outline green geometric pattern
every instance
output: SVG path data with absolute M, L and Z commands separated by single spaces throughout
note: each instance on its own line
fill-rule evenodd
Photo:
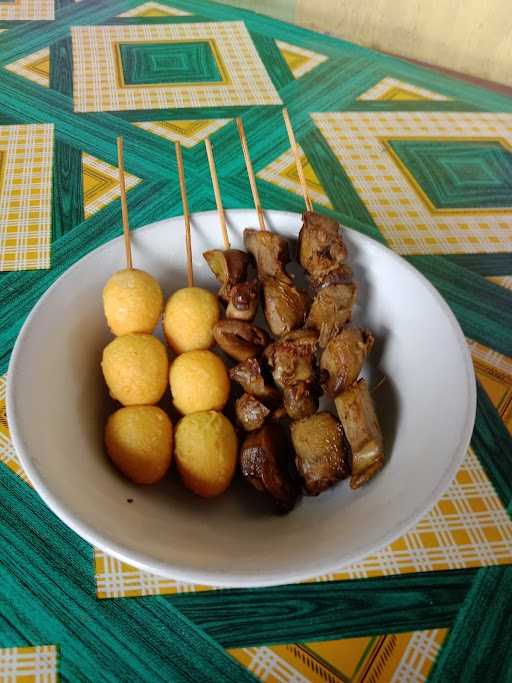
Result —
M 253 590 L 221 590 L 201 593 L 97 601 L 95 593 L 92 548 L 51 513 L 34 490 L 0 464 L 0 648 L 56 642 L 59 648 L 59 674 L 63 681 L 184 681 L 241 682 L 254 679 L 221 648 L 332 639 L 446 627 L 451 629 L 433 675 L 435 681 L 510 681 L 512 636 L 512 567 L 494 567 L 287 586 Z M 244 105 L 81 114 L 73 112 L 73 65 L 70 32 L 72 26 L 171 24 L 243 21 L 266 71 L 290 113 L 299 142 L 334 209 L 325 212 L 380 241 L 385 241 L 367 208 L 312 119 L 313 112 L 462 112 L 483 111 L 512 113 L 512 99 L 313 31 L 205 0 L 158 0 L 161 4 L 191 12 L 191 17 L 118 17 L 141 4 L 141 0 L 56 0 L 54 22 L 0 22 L 0 67 L 0 124 L 55 123 L 51 270 L 0 273 L 0 373 L 5 373 L 18 331 L 35 303 L 54 281 L 82 256 L 121 233 L 119 201 L 115 201 L 84 221 L 81 164 L 82 151 L 116 166 L 116 135 L 125 136 L 125 170 L 143 180 L 127 195 L 132 229 L 182 212 L 176 164 L 168 140 L 136 126 L 132 122 L 243 117 L 256 173 L 289 149 L 279 106 L 249 107 Z M 393 140 L 389 145 L 437 210 L 511 206 L 511 154 L 497 142 L 433 142 Z M 441 291 L 468 336 L 505 355 L 512 355 L 512 294 L 484 276 L 512 274 L 510 253 L 484 255 L 476 252 L 446 256 L 418 255 L 408 259 Z M 128 85 L 221 81 L 222 71 L 208 42 L 189 41 L 178 46 L 125 44 L 120 47 L 122 73 Z M 512 440 L 493 404 L 479 386 L 477 418 L 472 446 L 504 505 L 512 512 Z M 253 205 L 235 125 L 231 122 L 212 135 L 224 204 L 228 209 Z M 215 208 L 205 151 L 198 145 L 184 151 L 190 209 L 197 212 Z M 357 98 L 387 76 L 451 97 L 450 101 L 362 101 Z M 50 88 L 44 88 L 1 67 L 49 46 L 50 52 Z M 295 79 L 275 44 L 277 40 L 324 54 L 328 59 L 301 78 Z M 265 208 L 302 211 L 302 198 L 271 183 L 257 181 Z
M 498 142 L 398 140 L 389 140 L 388 143 L 436 208 L 443 209 L 498 208 L 512 207 L 512 152 Z
M 153 44 L 121 43 L 119 47 L 121 58 L 124 82 L 128 85 L 216 82 L 220 82 L 222 78 L 210 44 L 206 40 L 187 43 L 171 43 Z

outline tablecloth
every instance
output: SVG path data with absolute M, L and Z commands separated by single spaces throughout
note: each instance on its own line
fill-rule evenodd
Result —
M 15 0 L 0 2 L 0 399 L 3 408 L 0 425 L 0 681 L 240 681 L 256 679 L 272 682 L 488 681 L 512 680 L 512 620 L 512 164 L 512 99 L 340 40 L 245 11 L 200 0 L 110 0 Z M 169 145 L 178 139 L 183 145 L 192 211 L 215 208 L 202 140 L 209 134 L 214 145 L 225 207 L 249 207 L 252 201 L 233 118 L 243 117 L 264 208 L 302 211 L 300 187 L 281 114 L 283 104 L 290 110 L 305 167 L 308 185 L 317 209 L 391 247 L 421 271 L 441 292 L 459 320 L 471 350 L 478 382 L 478 410 L 471 447 L 449 490 L 413 530 L 379 552 L 337 572 L 301 584 L 254 590 L 214 590 L 148 575 L 93 548 L 64 526 L 45 506 L 27 480 L 16 459 L 5 414 L 5 382 L 10 352 L 24 319 L 43 292 L 68 267 L 92 249 L 121 233 L 115 138 L 124 136 L 129 209 L 132 229 L 181 212 L 176 164 Z

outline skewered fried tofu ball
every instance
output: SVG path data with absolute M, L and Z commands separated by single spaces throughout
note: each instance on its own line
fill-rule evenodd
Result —
M 108 325 L 114 335 L 118 336 L 133 333 L 152 333 L 160 318 L 163 308 L 163 294 L 158 282 L 147 272 L 136 269 L 125 269 L 114 273 L 103 288 L 103 306 Z
M 211 348 L 214 344 L 213 327 L 218 322 L 220 315 L 220 307 L 217 297 L 207 290 L 197 287 L 188 287 L 176 291 L 169 299 L 165 308 L 163 323 L 165 334 L 168 342 L 176 354 L 194 350 Z
M 230 383 L 226 367 L 221 359 L 211 351 L 205 350 L 197 350 L 184 353 L 176 358 L 171 365 L 169 376 L 170 386 L 174 405 L 178 411 L 185 415 L 206 410 L 222 410 L 228 399 L 230 390 Z
M 118 410 L 110 416 L 107 422 L 105 433 L 105 441 L 108 454 L 115 466 L 128 478 L 137 484 L 151 484 L 160 481 L 166 473 L 170 465 L 172 457 L 173 435 L 173 429 L 171 421 L 163 410 L 155 406 L 129 406 Z
M 156 404 L 161 398 L 166 389 L 168 377 L 168 359 L 165 347 L 158 339 L 148 334 L 130 334 L 117 337 L 105 347 L 103 352 L 102 369 L 106 383 L 112 397 L 124 405 L 149 405 Z
M 232 481 L 236 467 L 237 457 L 237 440 L 234 428 L 227 418 L 220 413 L 213 411 L 206 411 L 187 415 L 177 423 L 175 435 L 175 457 L 178 470 L 184 484 L 189 490 L 203 497 L 214 497 L 224 492 Z

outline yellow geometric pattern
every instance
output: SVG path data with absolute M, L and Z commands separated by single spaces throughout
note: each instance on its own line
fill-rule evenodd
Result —
M 49 53 L 49 48 L 44 48 L 38 51 L 9 64 L 4 67 L 8 70 L 43 86 L 49 87 L 50 58 Z
M 54 0 L 14 0 L 10 2 L 0 2 L 0 20 L 53 20 L 55 17 L 54 4 Z
M 388 100 L 401 101 L 427 100 L 444 101 L 451 99 L 445 96 L 427 89 L 390 77 L 386 77 L 380 81 L 370 89 L 366 91 L 357 98 L 359 100 L 379 100 L 384 101 Z
M 512 147 L 512 114 L 469 112 L 394 112 L 337 112 L 312 114 L 313 119 L 346 171 L 356 190 L 391 247 L 400 254 L 431 253 L 477 252 L 484 253 L 506 251 L 512 241 L 512 209 L 456 209 L 444 211 L 432 211 L 424 200 L 424 193 L 409 173 L 405 173 L 390 152 L 386 141 L 391 139 L 441 141 L 499 141 L 508 147 Z
M 146 2 L 130 10 L 118 15 L 121 17 L 154 17 L 177 16 L 187 16 L 192 14 L 189 12 L 155 2 Z
M 296 168 L 295 159 L 292 151 L 289 149 L 256 174 L 258 177 L 296 194 L 302 196 L 302 191 Z M 333 207 L 314 171 L 303 151 L 300 149 L 301 158 L 309 193 L 313 201 L 329 208 Z
M 507 428 L 512 434 L 512 359 L 471 340 L 469 344 L 477 377 L 485 390 Z
M 89 154 L 82 152 L 82 167 L 84 210 L 84 215 L 87 220 L 88 218 L 114 200 L 120 198 L 120 190 L 118 174 L 118 168 Z M 129 190 L 142 181 L 133 175 L 125 172 L 125 179 L 126 189 Z
M 56 683 L 58 678 L 57 649 L 54 645 L 41 645 L 33 647 L 16 647 L 0 649 L 0 681 L 7 683 Z
M 0 271 L 11 271 L 50 268 L 51 211 L 51 185 L 53 150 L 53 124 L 32 124 L 0 126 Z
M 444 629 L 433 630 L 322 642 L 302 643 L 264 647 L 235 648 L 227 651 L 258 678 L 267 683 L 331 683 L 350 682 L 383 683 L 398 682 L 423 683 L 427 678 L 448 631 Z
M 143 129 L 165 138 L 173 142 L 179 141 L 185 146 L 191 148 L 218 130 L 231 121 L 231 119 L 201 119 L 199 120 L 181 120 L 159 121 L 150 121 L 138 122 L 133 124 Z
M 264 66 L 243 22 L 148 25 L 72 27 L 74 74 L 74 111 L 113 111 L 168 108 L 231 106 L 266 105 L 280 104 L 281 100 Z M 169 83 L 123 87 L 119 82 L 116 44 L 124 43 L 180 42 L 205 41 L 210 43 L 227 73 L 223 83 Z
M 304 75 L 323 62 L 327 60 L 327 56 L 283 41 L 277 40 L 275 42 L 294 77 L 299 78 Z

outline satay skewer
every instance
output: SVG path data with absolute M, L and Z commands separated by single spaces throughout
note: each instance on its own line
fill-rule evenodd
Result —
M 211 178 L 216 204 L 219 221 L 223 238 L 224 246 L 225 250 L 230 248 L 230 243 L 228 235 L 224 209 L 223 207 L 220 189 L 216 169 L 212 145 L 209 136 L 204 140 L 205 144 Z
M 118 168 L 119 179 L 121 198 L 122 218 L 125 252 L 127 268 L 131 270 L 133 266 L 131 247 L 130 231 L 129 226 L 128 211 L 126 195 L 125 172 L 124 166 L 123 137 L 119 136 L 117 139 L 117 146 Z
M 236 121 L 241 143 L 253 199 L 259 222 L 259 226 L 261 230 L 267 230 L 264 214 L 261 204 L 257 187 L 255 174 L 249 152 L 248 144 L 244 128 L 243 123 L 240 117 L 237 117 Z
M 313 211 L 313 205 L 308 190 L 300 153 L 295 137 L 293 129 L 287 108 L 283 108 L 282 112 L 290 144 L 295 160 L 298 175 L 307 211 Z
M 186 186 L 181 145 L 179 141 L 175 141 L 175 148 L 178 171 L 179 181 L 185 227 L 186 256 L 187 262 L 187 281 L 188 287 L 194 287 L 191 235 L 190 213 L 188 203 Z

